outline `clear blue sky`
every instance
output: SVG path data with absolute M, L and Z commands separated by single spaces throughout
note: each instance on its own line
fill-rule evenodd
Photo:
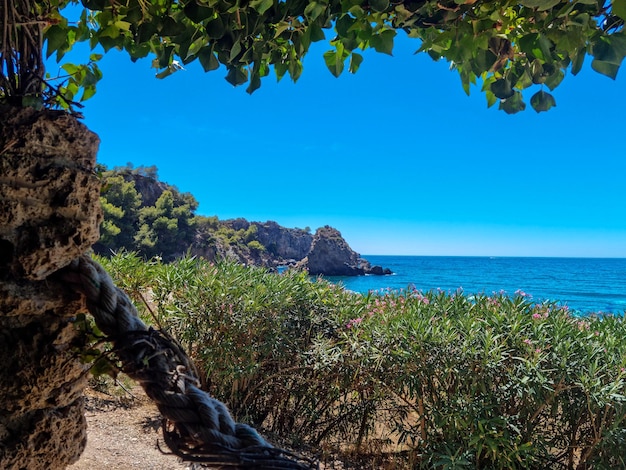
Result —
M 223 69 L 205 74 L 196 63 L 162 81 L 155 78 L 148 59 L 133 64 L 123 53 L 108 53 L 100 64 L 105 75 L 94 98 L 86 102 L 84 123 L 101 137 L 99 161 L 110 167 L 128 163 L 158 167 L 160 179 L 194 195 L 200 204 L 198 213 L 226 218 L 243 217 L 252 221 L 274 220 L 287 227 L 314 228 L 327 224 L 338 228 L 351 246 L 363 254 L 626 257 L 626 72 L 622 69 L 616 81 L 594 73 L 587 64 L 577 77 L 569 75 L 554 92 L 558 107 L 539 115 L 530 108 L 512 117 L 487 105 L 477 86 L 467 98 L 457 75 L 445 62 L 435 62 L 425 55 L 413 55 L 419 43 L 397 37 L 394 57 L 369 52 L 358 73 L 334 78 L 325 67 L 321 54 L 330 47 L 317 44 L 305 60 L 303 76 L 294 85 L 287 76 L 278 84 L 272 74 L 252 96 L 226 82 Z M 524 94 L 528 104 L 532 91 Z

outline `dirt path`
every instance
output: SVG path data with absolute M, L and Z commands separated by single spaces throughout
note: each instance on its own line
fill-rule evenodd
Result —
M 67 470 L 188 470 L 208 468 L 200 465 L 182 462 L 177 456 L 161 452 L 158 447 L 158 443 L 165 452 L 169 451 L 163 440 L 161 432 L 161 420 L 159 412 L 140 386 L 133 386 L 129 392 L 118 397 L 98 392 L 90 388 L 86 390 L 87 445 L 79 461 L 67 468 Z M 328 462 L 320 462 L 319 470 L 342 470 L 346 468 L 341 462 L 332 460 Z M 116 389 L 115 393 L 120 393 L 120 389 Z
M 168 450 L 164 444 L 160 429 L 160 416 L 156 408 L 148 398 L 140 387 L 134 387 L 131 392 L 135 398 L 129 396 L 117 398 L 91 390 L 87 391 L 86 417 L 88 425 L 88 435 L 87 446 L 79 461 L 67 468 L 70 470 L 189 470 L 191 465 L 181 462 L 177 456 L 164 454 L 157 448 L 157 441 L 164 450 Z

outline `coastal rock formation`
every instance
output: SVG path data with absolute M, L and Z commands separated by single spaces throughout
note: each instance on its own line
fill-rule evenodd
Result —
M 264 246 L 267 252 L 274 260 L 273 264 L 281 264 L 286 261 L 293 260 L 301 260 L 310 252 L 313 236 L 310 232 L 302 229 L 281 227 L 278 223 L 272 221 L 262 222 L 249 222 L 242 218 L 223 221 L 223 224 L 237 230 L 248 230 L 251 225 L 255 227 L 255 234 L 254 239 Z
M 306 257 L 296 264 L 298 268 L 306 269 L 310 275 L 341 276 L 355 276 L 369 274 L 391 274 L 391 270 L 376 266 L 372 267 L 369 262 L 361 258 L 359 254 L 352 250 L 341 234 L 338 230 L 329 226 L 325 226 L 318 229 L 313 239 L 310 250 Z
M 145 257 L 158 256 L 167 261 L 172 260 L 190 253 L 208 260 L 228 259 L 250 266 L 259 266 L 274 270 L 298 265 L 314 274 L 351 276 L 369 274 L 391 274 L 380 266 L 372 266 L 351 249 L 338 231 L 330 227 L 324 227 L 314 236 L 309 229 L 286 228 L 273 221 L 261 222 L 250 222 L 243 218 L 220 220 L 216 217 L 196 216 L 193 212 L 197 206 L 195 199 L 190 193 L 180 193 L 177 188 L 158 180 L 156 167 L 143 167 L 133 168 L 130 164 L 126 167 L 103 172 L 106 178 L 111 178 L 105 187 L 114 189 L 110 200 L 104 196 L 109 206 L 117 207 L 124 216 L 120 219 L 110 209 L 105 212 L 111 219 L 104 236 L 94 247 L 95 252 L 105 256 L 121 249 L 136 252 Z M 160 225 L 158 229 L 149 226 L 145 221 L 154 219 L 155 215 L 168 222 Z M 170 206 L 176 204 L 176 210 L 166 211 L 168 204 L 160 202 L 166 190 L 171 196 Z M 132 185 L 122 186 L 119 176 Z M 117 193 L 128 193 L 128 197 L 120 198 Z M 111 226 L 119 228 L 117 234 L 110 230 Z M 169 230 L 169 225 L 176 226 L 177 230 Z M 140 200 L 140 209 L 133 201 Z

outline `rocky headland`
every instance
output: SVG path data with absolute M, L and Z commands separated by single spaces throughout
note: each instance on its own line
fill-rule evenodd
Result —
M 214 237 L 211 243 L 206 243 L 207 238 L 199 232 L 197 242 L 192 247 L 192 254 L 212 260 L 222 258 L 233 259 L 246 265 L 261 266 L 276 270 L 283 268 L 305 269 L 310 275 L 334 276 L 383 275 L 393 274 L 390 269 L 379 266 L 374 266 L 351 248 L 338 230 L 329 226 L 320 227 L 313 235 L 309 230 L 283 227 L 273 221 L 261 222 L 250 222 L 242 218 L 220 221 L 220 223 L 234 231 L 252 234 L 246 244 L 236 243 L 226 244 Z
M 312 275 L 337 276 L 379 275 L 392 274 L 390 270 L 379 266 L 373 266 L 351 248 L 338 230 L 329 226 L 320 227 L 314 234 L 309 228 L 286 228 L 273 221 L 261 222 L 250 222 L 243 218 L 221 220 L 216 217 L 196 216 L 195 211 L 198 204 L 192 194 L 179 192 L 176 187 L 158 180 L 156 167 L 137 167 L 128 166 L 111 170 L 101 169 L 103 188 L 101 195 L 104 217 L 100 240 L 93 246 L 96 253 L 106 256 L 121 250 L 133 251 L 147 258 L 158 256 L 168 262 L 189 253 L 209 260 L 228 259 L 252 266 L 259 266 L 278 271 L 282 268 L 293 268 L 306 270 Z

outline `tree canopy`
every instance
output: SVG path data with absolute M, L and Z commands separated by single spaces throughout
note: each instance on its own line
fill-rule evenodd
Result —
M 499 108 L 510 114 L 526 109 L 522 91 L 532 87 L 531 105 L 537 112 L 549 110 L 556 102 L 551 92 L 559 85 L 567 73 L 578 74 L 587 55 L 592 57 L 591 67 L 597 72 L 615 78 L 626 52 L 626 0 L 522 0 L 518 1 L 444 0 L 81 0 L 14 1 L 2 0 L 0 7 L 7 11 L 1 48 L 0 96 L 5 102 L 18 96 L 22 103 L 67 107 L 92 96 L 101 74 L 97 66 L 101 54 L 94 52 L 84 64 L 63 64 L 66 77 L 42 77 L 40 84 L 27 74 L 42 74 L 42 64 L 29 59 L 45 38 L 45 56 L 55 55 L 58 62 L 79 42 L 87 42 L 94 51 L 121 49 L 127 52 L 132 61 L 151 56 L 158 78 L 164 78 L 189 63 L 197 60 L 206 72 L 225 66 L 227 81 L 233 85 L 245 85 L 250 93 L 261 86 L 261 80 L 273 71 L 279 80 L 288 74 L 295 82 L 303 71 L 302 61 L 312 42 L 327 40 L 330 48 L 323 56 L 332 75 L 357 71 L 363 60 L 362 50 L 370 49 L 392 55 L 395 36 L 400 33 L 416 39 L 416 50 L 429 54 L 435 60 L 445 59 L 459 73 L 464 90 L 469 94 L 471 85 L 481 83 L 489 106 L 499 101 Z M 31 47 L 24 54 L 23 43 L 31 41 Z
M 156 167 L 127 167 L 110 170 L 101 165 L 99 169 L 103 184 L 100 199 L 104 217 L 101 227 L 101 238 L 94 248 L 97 253 L 106 255 L 120 250 L 135 251 L 146 257 L 160 256 L 168 260 L 187 251 L 194 241 L 196 230 L 196 220 L 195 211 L 198 205 L 196 200 L 190 193 L 180 193 L 176 187 L 159 182 Z

